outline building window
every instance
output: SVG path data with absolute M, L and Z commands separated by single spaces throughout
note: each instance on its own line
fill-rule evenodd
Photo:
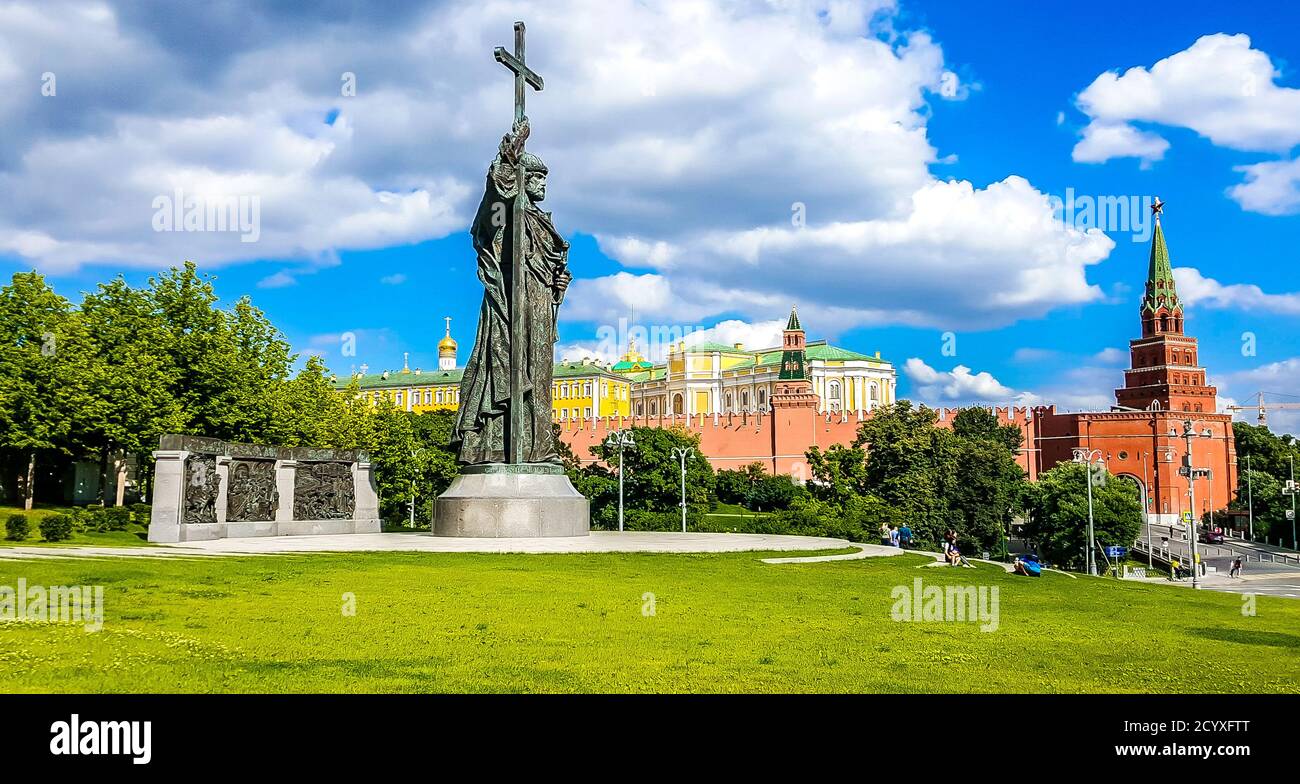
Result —
M 767 389 L 759 389 L 757 397 L 759 410 L 766 410 L 767 404 Z
M 589 397 L 592 395 L 593 386 L 591 382 L 584 383 L 583 392 L 584 396 Z
M 592 417 L 592 407 L 588 407 L 584 409 L 584 417 L 588 419 Z
M 749 391 L 747 390 L 742 390 L 741 395 L 741 407 L 743 411 L 748 412 L 750 404 Z
M 841 392 L 840 383 L 837 381 L 831 381 L 828 386 L 828 395 L 831 400 L 838 401 L 841 399 Z
M 726 393 L 724 400 L 724 411 L 728 413 L 732 411 L 733 402 L 733 398 L 731 393 Z
M 874 402 L 878 402 L 880 398 L 879 384 L 873 381 L 870 385 L 869 395 L 870 393 L 870 400 Z
M 680 415 L 684 414 L 684 402 L 683 397 L 680 393 L 673 395 L 673 413 L 676 415 Z
M 657 400 L 651 400 L 649 410 L 651 416 L 658 416 L 658 404 Z
M 637 416 L 644 416 L 644 402 L 638 401 L 636 409 Z
M 396 405 L 401 406 L 403 403 L 403 393 L 399 391 L 394 393 L 394 401 Z

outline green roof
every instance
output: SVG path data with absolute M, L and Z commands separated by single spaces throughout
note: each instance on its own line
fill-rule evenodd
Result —
M 360 389 L 391 388 L 402 388 L 414 386 L 457 384 L 461 381 L 463 369 L 447 371 L 426 371 L 419 373 L 403 373 L 399 371 L 389 371 L 386 379 L 383 373 L 363 375 L 357 378 Z M 336 388 L 344 388 L 351 382 L 349 378 L 340 377 L 335 382 Z
M 611 370 L 622 372 L 653 368 L 653 364 L 648 361 L 644 360 L 633 362 L 623 360 L 611 366 Z
M 1171 311 L 1181 310 L 1181 305 L 1178 297 L 1174 278 L 1162 228 L 1157 218 L 1151 246 L 1148 277 L 1145 294 L 1142 305 L 1142 311 L 1157 312 L 1162 306 Z
M 704 342 L 687 345 L 686 352 L 721 352 L 737 354 L 748 354 L 749 352 L 743 349 L 738 349 L 731 345 L 714 342 Z
M 802 330 L 797 314 L 796 308 L 792 307 L 789 319 L 786 328 L 787 331 Z
M 886 359 L 867 355 L 827 344 L 823 341 L 806 344 L 805 355 L 810 360 L 833 361 L 864 361 L 888 363 Z M 763 352 L 759 355 L 757 364 L 761 366 L 779 364 L 783 353 L 780 348 Z

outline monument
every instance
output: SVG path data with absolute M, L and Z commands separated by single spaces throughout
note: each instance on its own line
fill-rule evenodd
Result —
M 525 111 L 526 88 L 543 89 L 542 78 L 526 66 L 523 22 L 515 22 L 514 55 L 498 46 L 494 58 L 515 74 L 514 120 L 487 172 L 485 191 L 471 228 L 479 278 L 485 288 L 475 342 L 463 374 L 453 440 L 462 467 L 460 474 L 435 503 L 434 534 L 441 536 L 488 537 L 585 536 L 589 531 L 589 503 L 572 485 L 561 466 L 552 425 L 551 388 L 558 311 L 571 278 L 567 262 L 569 243 L 558 233 L 550 216 L 536 205 L 545 198 L 547 166 L 524 147 L 531 129 Z
M 377 494 L 367 454 L 359 451 L 304 447 L 290 448 L 229 442 L 196 436 L 164 435 L 154 456 L 156 462 L 149 541 L 172 543 L 240 537 L 310 535 L 381 532 Z

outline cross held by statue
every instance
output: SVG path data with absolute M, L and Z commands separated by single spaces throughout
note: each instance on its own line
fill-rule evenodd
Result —
M 522 144 L 516 164 L 516 193 L 512 209 L 512 238 L 510 322 L 511 365 L 510 376 L 510 397 L 506 447 L 506 462 L 515 464 L 524 462 L 523 435 L 523 417 L 524 413 L 522 369 L 524 362 L 524 319 L 521 310 L 526 297 L 524 267 L 525 222 L 528 205 L 526 190 L 526 176 Z M 499 46 L 494 51 L 494 58 L 514 74 L 515 89 L 514 104 L 514 119 L 516 124 L 526 122 L 525 108 L 526 86 L 541 91 L 544 85 L 541 76 L 527 67 L 525 55 L 525 26 L 521 20 L 514 23 L 514 55 Z

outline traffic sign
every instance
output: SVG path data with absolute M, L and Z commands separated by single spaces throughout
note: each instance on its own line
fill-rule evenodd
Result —
M 1290 521 L 1295 521 L 1295 510 L 1286 510 L 1286 519 Z
M 1119 558 L 1125 556 L 1128 548 L 1121 546 L 1110 546 L 1105 548 L 1105 554 L 1111 558 Z

